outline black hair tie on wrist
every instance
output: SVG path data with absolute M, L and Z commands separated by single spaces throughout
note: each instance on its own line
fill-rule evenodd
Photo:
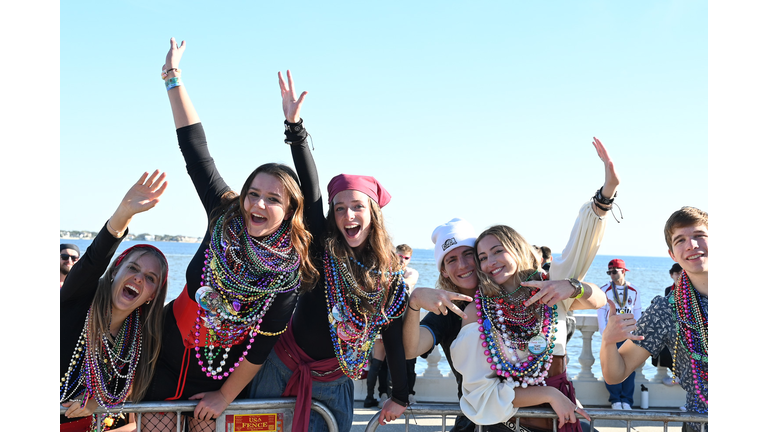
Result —
M 595 194 L 591 199 L 595 205 L 597 207 L 606 212 L 610 211 L 617 223 L 621 223 L 615 215 L 613 211 L 613 207 L 614 201 L 617 196 L 617 190 L 611 198 L 607 198 L 602 195 L 602 187 L 600 187 Z M 616 206 L 619 210 L 621 219 L 623 219 L 623 213 L 617 203 Z

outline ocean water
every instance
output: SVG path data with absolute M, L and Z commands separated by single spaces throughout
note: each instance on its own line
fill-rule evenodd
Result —
M 669 270 L 674 262 L 668 257 L 611 256 L 597 255 L 584 280 L 601 286 L 610 281 L 610 277 L 606 274 L 608 261 L 617 257 L 624 260 L 629 270 L 626 275 L 626 279 L 639 290 L 642 307 L 647 307 L 653 297 L 663 294 L 666 287 L 672 284 L 672 280 L 669 276 Z M 137 243 L 148 243 L 163 251 L 169 261 L 169 288 L 166 302 L 176 298 L 184 287 L 186 267 L 200 245 L 200 243 L 150 242 L 123 241 L 119 247 L 116 255 Z M 433 250 L 417 249 L 413 253 L 410 266 L 417 270 L 420 276 L 416 286 L 423 287 L 434 287 L 438 277 L 438 271 L 435 264 Z M 569 359 L 568 374 L 572 377 L 578 374 L 580 370 L 578 359 L 581 352 L 582 342 L 581 333 L 577 330 L 569 342 L 567 348 Z M 596 332 L 593 336 L 592 345 L 595 361 L 592 370 L 596 377 L 602 376 L 599 361 L 600 334 Z M 74 243 L 84 252 L 92 240 L 69 240 L 61 239 L 60 243 Z M 656 374 L 656 370 L 648 359 L 643 369 L 644 375 L 650 379 Z M 419 358 L 416 365 L 416 374 L 421 374 L 427 367 L 426 360 Z M 439 364 L 441 372 L 447 375 L 451 369 L 444 358 Z M 577 311 L 576 314 L 588 314 L 595 315 L 595 311 Z

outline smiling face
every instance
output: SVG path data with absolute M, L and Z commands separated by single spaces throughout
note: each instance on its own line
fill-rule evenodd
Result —
M 370 198 L 364 193 L 354 190 L 344 190 L 335 195 L 333 199 L 333 211 L 336 227 L 351 248 L 355 249 L 365 244 L 371 230 L 371 221 Z
M 125 313 L 129 313 L 148 301 L 154 299 L 162 280 L 162 266 L 158 259 L 151 254 L 140 251 L 136 251 L 131 253 L 122 261 L 113 278 L 111 286 L 113 310 Z
M 253 179 L 242 202 L 243 215 L 249 235 L 258 238 L 267 236 L 275 232 L 285 220 L 289 219 L 293 215 L 289 210 L 289 198 L 286 194 L 285 187 L 279 179 L 272 175 L 263 172 L 257 174 Z
M 668 251 L 671 258 L 676 262 L 690 275 L 708 273 L 708 227 L 702 223 L 701 224 L 678 228 L 672 229 L 671 240 L 672 250 Z
M 516 274 L 518 268 L 517 263 L 513 255 L 507 251 L 495 235 L 485 235 L 477 244 L 477 253 L 481 271 L 491 277 L 493 281 L 505 288 L 511 288 L 504 285 Z
M 472 296 L 479 282 L 474 260 L 474 251 L 472 247 L 466 246 L 461 246 L 455 248 L 446 254 L 443 258 L 441 271 L 440 272 L 442 276 L 448 279 L 461 290 L 468 290 L 462 292 Z
M 66 248 L 60 251 L 60 270 L 61 274 L 68 274 L 71 269 L 75 263 L 79 258 L 79 253 L 75 250 Z M 68 255 L 66 259 L 61 257 L 65 255 Z

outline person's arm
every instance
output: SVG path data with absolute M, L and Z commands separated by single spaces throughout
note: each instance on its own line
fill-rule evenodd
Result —
M 616 193 L 617 188 L 620 182 L 613 163 L 607 151 L 599 139 L 593 137 L 593 144 L 600 158 L 604 164 L 605 178 L 604 183 L 600 190 L 602 196 L 608 199 L 612 199 Z M 606 215 L 609 212 L 599 207 L 593 202 L 592 207 L 596 214 L 601 217 Z
M 541 290 L 523 303 L 526 307 L 537 301 L 553 306 L 558 302 L 574 297 L 574 287 L 569 280 L 548 280 L 544 281 L 532 281 L 522 282 L 521 285 L 526 286 L 537 287 Z M 594 284 L 587 282 L 581 282 L 584 291 L 580 298 L 575 300 L 570 309 L 596 309 L 604 306 L 606 298 L 604 293 Z
M 382 333 L 382 340 L 384 344 L 390 375 L 392 386 L 392 397 L 387 400 L 382 407 L 381 413 L 379 417 L 379 424 L 384 425 L 388 422 L 397 419 L 405 410 L 408 400 L 408 393 L 407 374 L 405 360 L 405 354 L 403 342 L 403 317 L 391 321 L 388 326 Z
M 156 170 L 151 176 L 145 172 L 136 183 L 131 186 L 111 217 L 78 262 L 73 267 L 60 290 L 60 301 L 65 302 L 81 296 L 94 296 L 98 279 L 102 276 L 121 241 L 124 239 L 129 223 L 136 214 L 149 210 L 157 204 L 167 185 L 165 179 L 166 175 Z
M 311 248 L 313 254 L 318 254 L 323 248 L 323 238 L 322 234 L 325 230 L 325 219 L 323 213 L 322 195 L 316 165 L 307 142 L 308 134 L 304 126 L 303 120 L 300 115 L 303 103 L 308 92 L 304 91 L 297 98 L 291 71 L 287 70 L 287 83 L 283 78 L 282 73 L 278 72 L 279 83 L 281 92 L 282 104 L 285 120 L 285 143 L 290 145 L 292 157 L 300 183 L 301 188 L 304 198 L 304 220 L 308 230 L 313 236 Z
M 237 396 L 253 379 L 262 366 L 260 365 L 255 365 L 244 359 L 231 375 L 227 379 L 219 390 L 199 393 L 194 395 L 189 398 L 191 400 L 200 400 L 194 411 L 194 418 L 201 420 L 209 420 L 218 418 L 221 414 Z
M 647 360 L 651 353 L 645 349 L 634 344 L 633 340 L 641 341 L 645 338 L 631 333 L 637 328 L 634 316 L 630 314 L 617 314 L 613 301 L 608 300 L 609 311 L 608 316 L 608 321 L 602 335 L 602 342 L 600 350 L 600 358 L 602 373 L 606 384 L 617 384 L 622 382 L 636 369 Z M 627 341 L 619 348 L 615 345 L 625 340 Z
M 411 294 L 403 326 L 403 343 L 407 359 L 412 359 L 430 350 L 435 343 L 432 333 L 425 328 L 419 326 L 420 314 L 420 309 L 425 309 L 436 314 L 446 315 L 450 311 L 464 318 L 466 314 L 452 302 L 455 300 L 472 301 L 472 297 L 439 289 L 418 287 L 414 289 Z
M 181 71 L 179 68 L 181 58 L 186 48 L 185 40 L 179 45 L 176 44 L 175 38 L 171 38 L 170 42 L 171 46 L 167 54 L 165 63 L 163 66 L 163 72 L 165 75 L 166 88 L 171 87 L 167 91 L 172 109 L 175 126 L 178 129 L 182 127 L 191 125 L 201 122 L 192 104 L 185 87 L 181 82 Z
M 635 287 L 635 294 L 636 292 L 635 301 L 633 305 L 633 314 L 635 318 L 635 319 L 639 321 L 642 314 L 642 305 L 640 297 L 640 292 Z

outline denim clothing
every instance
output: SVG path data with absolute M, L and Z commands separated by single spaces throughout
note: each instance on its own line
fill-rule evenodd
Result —
M 613 385 L 605 384 L 609 394 L 609 403 L 622 402 L 628 403 L 631 407 L 633 404 L 633 397 L 635 389 L 635 378 L 636 372 L 634 371 L 621 383 Z M 617 347 L 620 347 L 625 341 L 617 343 Z
M 353 418 L 354 385 L 351 379 L 344 375 L 340 378 L 330 382 L 312 382 L 312 399 L 325 404 L 336 419 L 340 432 L 347 432 L 351 430 Z M 293 373 L 279 358 L 273 350 L 267 358 L 251 384 L 250 398 L 280 398 Z M 328 432 L 327 422 L 317 413 L 313 411 L 310 414 L 309 432 Z

